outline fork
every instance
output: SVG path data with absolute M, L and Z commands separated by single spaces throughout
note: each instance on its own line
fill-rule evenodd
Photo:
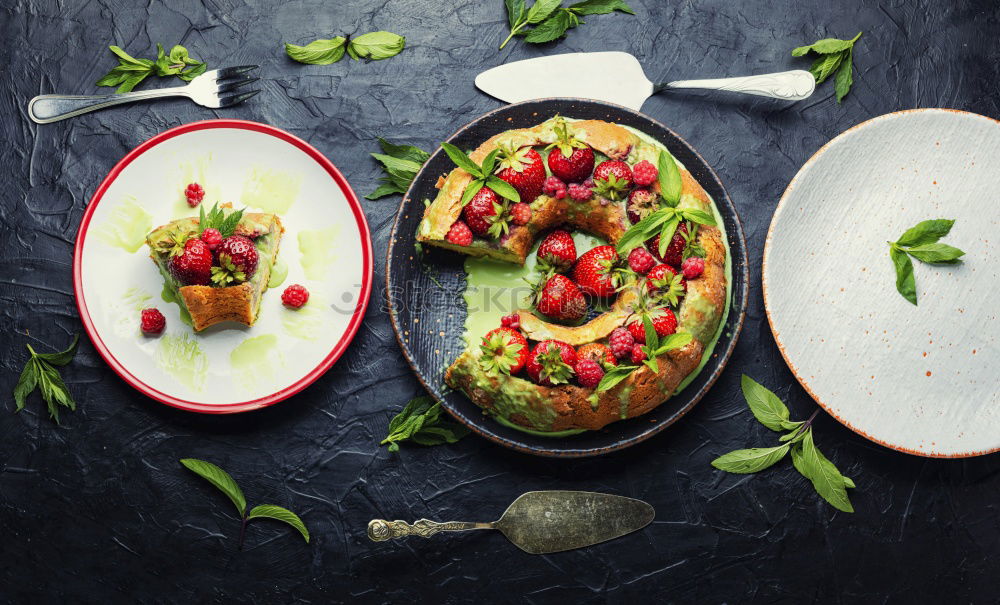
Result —
M 225 68 L 206 72 L 194 78 L 186 85 L 182 86 L 116 94 L 98 95 L 42 95 L 34 97 L 28 104 L 28 115 L 36 123 L 50 123 L 118 104 L 174 96 L 186 97 L 198 104 L 210 108 L 221 108 L 235 105 L 248 99 L 259 93 L 259 89 L 238 93 L 238 89 L 254 82 L 260 78 L 240 77 L 259 66 L 255 65 L 245 65 Z

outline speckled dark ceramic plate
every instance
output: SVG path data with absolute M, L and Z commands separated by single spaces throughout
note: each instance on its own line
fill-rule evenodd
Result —
M 734 348 L 744 320 L 747 303 L 748 275 L 746 243 L 737 212 L 718 177 L 692 147 L 661 123 L 625 107 L 583 99 L 544 99 L 509 105 L 479 117 L 446 140 L 464 149 L 474 148 L 493 135 L 510 129 L 531 127 L 557 114 L 573 118 L 605 120 L 637 128 L 663 143 L 710 194 L 724 220 L 731 257 L 733 284 L 728 318 L 709 362 L 687 387 L 653 411 L 637 418 L 616 422 L 599 431 L 558 438 L 539 436 L 505 426 L 487 415 L 461 392 L 450 392 L 443 383 L 444 370 L 465 347 L 463 337 L 466 309 L 463 294 L 466 285 L 465 256 L 431 247 L 419 254 L 414 237 L 424 209 L 423 200 L 435 198 L 437 178 L 453 169 L 452 161 L 438 148 L 423 167 L 403 199 L 393 227 L 387 257 L 387 296 L 392 323 L 404 354 L 425 387 L 457 419 L 477 433 L 500 444 L 530 454 L 555 457 L 579 457 L 597 455 L 628 447 L 651 437 L 679 419 L 703 397 L 721 373 Z

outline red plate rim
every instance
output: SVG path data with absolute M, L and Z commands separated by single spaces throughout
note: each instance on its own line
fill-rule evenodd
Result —
M 358 199 L 345 178 L 332 162 L 310 144 L 298 137 L 276 127 L 251 121 L 227 119 L 215 119 L 189 123 L 171 128 L 152 137 L 133 149 L 115 165 L 99 186 L 89 201 L 80 225 L 74 249 L 73 272 L 74 292 L 80 317 L 86 332 L 100 355 L 122 379 L 148 397 L 170 406 L 199 413 L 235 413 L 266 407 L 283 400 L 303 390 L 322 375 L 338 360 L 352 340 L 360 326 L 370 297 L 373 270 L 371 237 L 369 228 Z M 82 287 L 82 252 L 91 218 L 106 191 L 125 168 L 133 161 L 154 146 L 174 137 L 191 132 L 217 128 L 229 128 L 254 131 L 270 135 L 291 144 L 304 152 L 324 168 L 344 194 L 353 213 L 362 238 L 363 268 L 361 295 L 345 332 L 322 362 L 294 384 L 267 396 L 249 401 L 224 404 L 206 404 L 177 398 L 149 386 L 130 373 L 111 353 L 100 337 L 89 315 Z

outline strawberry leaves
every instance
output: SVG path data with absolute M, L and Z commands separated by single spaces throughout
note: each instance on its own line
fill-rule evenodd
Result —
M 909 229 L 895 242 L 887 242 L 890 248 L 889 253 L 895 270 L 897 291 L 910 303 L 917 306 L 917 299 L 913 264 L 910 257 L 929 264 L 959 264 L 965 251 L 937 241 L 949 233 L 955 221 L 948 219 L 934 219 L 921 222 Z
M 515 203 L 520 202 L 520 197 L 516 189 L 506 182 L 493 175 L 493 172 L 500 149 L 494 149 L 484 158 L 482 166 L 476 164 L 469 156 L 453 145 L 445 142 L 441 144 L 442 149 L 457 166 L 472 175 L 473 179 L 464 191 L 461 202 L 464 207 L 482 187 L 487 186 L 502 197 Z
M 810 45 L 801 46 L 793 49 L 792 56 L 797 57 L 804 56 L 811 52 L 818 55 L 809 70 L 819 85 L 835 73 L 835 91 L 838 104 L 847 95 L 853 83 L 852 63 L 853 53 L 853 47 L 862 34 L 860 31 L 852 40 L 843 40 L 831 38 L 821 39 Z
M 412 441 L 420 445 L 430 446 L 456 442 L 471 432 L 467 428 L 442 416 L 441 404 L 429 396 L 420 396 L 409 401 L 402 411 L 390 421 L 387 437 L 379 444 L 388 446 L 389 452 L 399 452 L 399 442 Z
M 505 0 L 510 33 L 498 48 L 503 49 L 514 36 L 524 36 L 525 41 L 531 43 L 546 43 L 562 38 L 568 30 L 574 28 L 583 23 L 580 16 L 608 14 L 617 11 L 635 15 L 634 10 L 623 0 L 585 0 L 566 7 L 561 6 L 561 0 L 536 0 L 529 8 L 524 0 Z
M 59 406 L 63 406 L 75 411 L 77 405 L 55 366 L 66 366 L 75 355 L 79 338 L 77 334 L 67 349 L 56 353 L 37 353 L 30 344 L 26 346 L 31 356 L 25 365 L 13 391 L 13 395 L 16 407 L 15 412 L 21 411 L 25 406 L 27 397 L 37 388 L 45 401 L 51 418 L 59 425 Z

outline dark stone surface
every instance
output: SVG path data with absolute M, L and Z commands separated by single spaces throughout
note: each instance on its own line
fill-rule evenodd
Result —
M 599 459 L 551 460 L 518 455 L 473 436 L 452 447 L 407 447 L 397 456 L 377 447 L 390 417 L 417 389 L 376 297 L 354 344 L 334 369 L 299 396 L 262 412 L 213 418 L 174 410 L 138 395 L 103 364 L 87 341 L 64 375 L 81 406 L 56 427 L 36 399 L 18 416 L 8 396 L 0 423 L 0 599 L 11 602 L 337 602 L 467 601 L 597 602 L 633 599 L 685 602 L 996 602 L 1000 546 L 1000 457 L 956 461 L 921 459 L 882 449 L 822 414 L 816 427 L 818 445 L 856 482 L 854 516 L 835 512 L 787 463 L 756 477 L 715 472 L 708 461 L 724 451 L 774 439 L 748 414 L 737 386 L 744 371 L 788 399 L 794 417 L 805 418 L 815 407 L 780 359 L 765 318 L 759 290 L 759 261 L 769 217 L 784 187 L 806 159 L 835 134 L 869 117 L 904 108 L 946 106 L 999 117 L 1000 20 L 993 2 L 688 2 L 632 1 L 640 16 L 595 16 L 561 42 L 536 49 L 520 42 L 495 50 L 507 29 L 500 1 L 256 2 L 3 1 L 0 11 L 3 122 L 0 257 L 0 391 L 9 394 L 25 357 L 24 344 L 61 349 L 81 329 L 72 295 L 72 246 L 83 209 L 101 178 L 133 146 L 171 126 L 219 115 L 262 121 L 292 131 L 328 154 L 361 194 L 373 190 L 379 171 L 368 157 L 378 135 L 430 148 L 463 123 L 499 104 L 473 89 L 474 74 L 498 63 L 557 51 L 623 49 L 636 54 L 652 78 L 740 75 L 809 65 L 788 55 L 791 47 L 828 35 L 846 37 L 865 30 L 856 54 L 855 89 L 839 107 L 828 83 L 808 102 L 792 106 L 754 98 L 681 94 L 650 99 L 643 109 L 685 138 L 714 166 L 742 214 L 751 252 L 751 301 L 746 327 L 730 366 L 705 400 L 670 430 L 634 448 Z M 657 520 L 642 533 L 590 549 L 543 557 L 524 555 L 492 532 L 376 545 L 363 536 L 371 518 L 494 519 L 517 494 L 538 488 L 591 489 L 643 498 L 656 506 Z M 210 111 L 180 100 L 113 109 L 48 126 L 35 126 L 22 113 L 28 98 L 43 92 L 94 93 L 93 82 L 115 63 L 105 47 L 114 41 L 138 55 L 154 53 L 155 42 L 182 43 L 213 66 L 260 63 L 263 94 L 235 110 Z M 315 537 L 309 545 L 279 524 L 251 524 L 244 552 L 235 549 L 239 523 L 224 497 L 180 467 L 178 457 L 208 458 L 232 472 L 252 502 L 284 504 L 300 512 Z M 302 66 L 285 59 L 280 43 L 376 29 L 396 30 L 409 38 L 404 54 L 384 62 Z M 365 202 L 377 258 L 382 258 L 396 202 Z M 382 263 L 376 262 L 376 290 L 384 286 Z

